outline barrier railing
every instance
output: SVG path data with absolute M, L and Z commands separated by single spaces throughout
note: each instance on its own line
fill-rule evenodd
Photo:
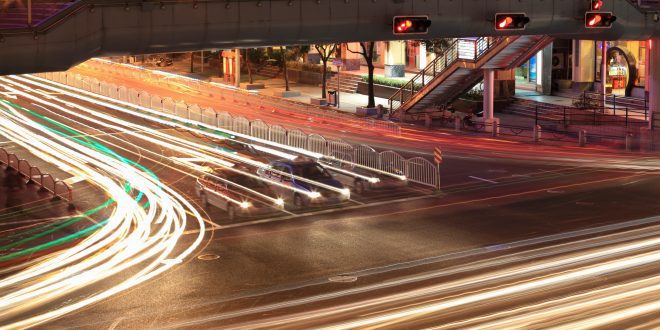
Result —
M 37 76 L 74 87 L 81 86 L 83 90 L 90 92 L 97 90 L 104 96 L 139 106 L 149 105 L 147 108 L 183 118 L 196 121 L 234 132 L 318 153 L 330 157 L 335 157 L 339 154 L 350 155 L 354 163 L 406 177 L 408 181 L 432 187 L 437 187 L 438 181 L 438 167 L 430 161 L 423 162 L 423 158 L 418 157 L 406 159 L 395 151 L 386 151 L 378 152 L 366 145 L 353 145 L 341 139 L 331 139 L 315 133 L 308 134 L 301 130 L 296 128 L 287 129 L 281 125 L 273 124 L 268 124 L 259 119 L 251 121 L 241 116 L 233 116 L 228 112 L 218 112 L 211 108 L 200 109 L 197 105 L 188 105 L 182 101 L 175 101 L 168 97 L 163 98 L 159 96 L 112 84 L 101 81 L 85 84 L 78 82 L 89 78 L 66 72 L 56 72 L 39 74 Z
M 54 179 L 51 174 L 43 174 L 39 168 L 30 165 L 29 161 L 23 159 L 19 159 L 17 155 L 12 153 L 7 152 L 4 148 L 0 148 L 0 163 L 4 164 L 9 168 L 16 170 L 20 175 L 26 179 L 28 183 L 34 183 L 39 185 L 41 189 L 52 193 L 54 199 L 62 199 L 72 203 L 73 201 L 72 188 L 63 181 Z

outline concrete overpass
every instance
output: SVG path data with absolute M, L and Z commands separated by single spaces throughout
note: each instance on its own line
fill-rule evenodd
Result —
M 187 51 L 205 49 L 264 46 L 286 44 L 308 44 L 318 42 L 337 42 L 398 39 L 392 34 L 391 22 L 394 15 L 427 14 L 433 22 L 427 38 L 502 35 L 494 31 L 492 20 L 496 12 L 525 12 L 532 19 L 526 30 L 510 33 L 521 35 L 546 35 L 564 38 L 599 39 L 645 39 L 660 35 L 660 25 L 657 13 L 644 11 L 628 0 L 606 0 L 604 10 L 613 12 L 619 17 L 613 28 L 604 30 L 588 30 L 584 28 L 584 14 L 590 3 L 586 0 L 329 0 L 92 0 L 80 0 L 34 27 L 14 29 L 0 29 L 0 74 L 10 74 L 62 70 L 94 56 Z

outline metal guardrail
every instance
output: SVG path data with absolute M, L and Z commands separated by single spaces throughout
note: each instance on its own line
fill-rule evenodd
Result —
M 482 37 L 474 39 L 456 39 L 442 56 L 437 57 L 403 86 L 392 95 L 388 100 L 391 115 L 407 102 L 413 98 L 416 94 L 453 64 L 459 60 L 472 61 L 476 61 L 491 48 L 499 43 L 501 39 L 490 37 Z
M 4 148 L 0 148 L 0 162 L 6 165 L 7 167 L 15 170 L 29 182 L 36 183 L 43 189 L 52 193 L 54 199 L 62 199 L 71 203 L 73 202 L 72 189 L 68 184 L 60 180 L 55 179 L 49 174 L 45 174 L 37 167 L 30 165 L 29 161 L 23 159 L 19 159 L 17 155 L 12 153 L 7 152 Z
M 431 187 L 438 187 L 439 179 L 437 165 L 422 157 L 416 157 L 407 159 L 395 151 L 388 150 L 379 152 L 367 145 L 353 145 L 341 139 L 331 139 L 315 133 L 308 133 L 296 128 L 287 129 L 277 124 L 270 125 L 259 119 L 249 120 L 242 116 L 235 116 L 228 112 L 223 111 L 219 112 L 211 108 L 201 108 L 197 105 L 174 100 L 168 97 L 163 97 L 108 83 L 80 75 L 64 72 L 36 74 L 40 77 L 95 93 L 128 103 L 158 111 L 185 119 L 228 130 L 245 135 L 315 152 L 330 157 L 353 162 L 360 165 L 388 172 L 392 174 L 405 176 L 408 181 Z

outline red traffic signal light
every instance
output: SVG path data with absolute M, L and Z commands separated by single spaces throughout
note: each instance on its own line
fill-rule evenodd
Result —
M 430 27 L 431 23 L 427 16 L 395 16 L 393 19 L 393 32 L 395 35 L 408 34 L 424 34 L 428 33 L 428 28 Z
M 599 0 L 591 0 L 591 10 L 596 11 L 601 10 L 603 6 L 603 1 Z
M 612 24 L 616 21 L 617 17 L 610 12 L 587 12 L 585 15 L 585 28 L 611 28 Z
M 530 19 L 523 13 L 499 13 L 495 15 L 495 30 L 523 30 L 526 28 L 526 24 L 530 22 Z

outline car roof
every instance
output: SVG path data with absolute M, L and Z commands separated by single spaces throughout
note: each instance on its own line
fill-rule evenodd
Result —
M 279 163 L 292 166 L 303 165 L 316 164 L 318 163 L 314 160 L 310 158 L 304 157 L 297 157 L 293 159 L 284 159 L 276 161 L 276 163 Z

